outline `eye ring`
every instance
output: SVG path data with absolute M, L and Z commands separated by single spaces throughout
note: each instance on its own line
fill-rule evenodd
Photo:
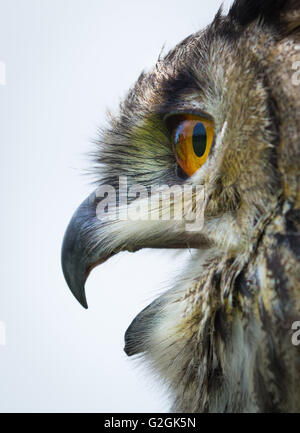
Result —
M 188 179 L 189 177 L 178 163 L 176 160 L 175 167 L 175 173 L 178 178 L 183 181 L 184 180 Z

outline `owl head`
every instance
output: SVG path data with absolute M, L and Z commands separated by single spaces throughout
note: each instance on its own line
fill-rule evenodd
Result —
M 199 411 L 281 410 L 297 408 L 294 389 L 300 380 L 300 365 L 288 331 L 291 324 L 300 314 L 299 276 L 300 156 L 300 73 L 300 6 L 297 0 L 276 1 L 236 0 L 225 17 L 220 10 L 208 27 L 187 37 L 166 55 L 160 56 L 152 71 L 142 73 L 121 104 L 117 114 L 109 116 L 109 126 L 102 130 L 94 154 L 93 171 L 96 176 L 96 190 L 80 206 L 72 218 L 65 235 L 62 252 L 63 271 L 70 289 L 81 304 L 87 308 L 84 285 L 91 269 L 120 251 L 134 251 L 144 248 L 192 248 L 194 253 L 175 285 L 139 314 L 125 334 L 125 350 L 128 355 L 141 353 L 172 391 L 174 410 Z

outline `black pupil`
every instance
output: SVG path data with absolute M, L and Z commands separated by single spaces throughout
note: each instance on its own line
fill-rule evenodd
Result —
M 193 131 L 193 135 L 192 139 L 193 147 L 195 153 L 198 157 L 202 157 L 204 154 L 206 149 L 207 137 L 206 130 L 204 126 L 201 122 L 198 122 L 195 126 Z

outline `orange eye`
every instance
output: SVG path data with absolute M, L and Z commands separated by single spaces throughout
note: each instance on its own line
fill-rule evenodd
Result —
M 193 175 L 205 162 L 208 156 L 214 137 L 214 125 L 212 121 L 195 115 L 184 114 L 171 116 L 168 120 L 168 122 L 171 127 L 173 149 L 178 163 L 185 173 L 189 176 Z

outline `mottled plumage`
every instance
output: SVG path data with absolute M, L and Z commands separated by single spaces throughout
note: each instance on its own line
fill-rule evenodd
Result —
M 127 176 L 129 185 L 137 182 L 148 187 L 153 184 L 184 184 L 201 185 L 206 190 L 203 202 L 204 222 L 197 232 L 187 231 L 183 221 L 119 221 L 100 223 L 95 214 L 98 198 L 92 194 L 75 215 L 66 233 L 63 250 L 63 267 L 68 284 L 77 298 L 85 305 L 84 283 L 91 268 L 120 250 L 137 250 L 144 247 L 192 247 L 196 249 L 175 285 L 140 313 L 128 328 L 125 337 L 127 355 L 139 354 L 168 387 L 173 404 L 171 410 L 187 412 L 237 412 L 300 411 L 300 347 L 291 344 L 292 323 L 300 319 L 300 184 L 299 179 L 300 157 L 300 87 L 294 83 L 295 63 L 300 60 L 300 4 L 297 0 L 274 1 L 236 0 L 227 16 L 218 13 L 210 27 L 188 37 L 164 57 L 160 57 L 153 70 L 142 74 L 121 105 L 119 114 L 110 118 L 110 127 L 103 131 L 95 154 L 96 160 L 93 170 L 97 175 L 97 185 L 108 184 L 118 187 L 118 176 Z M 164 115 L 175 111 L 208 113 L 214 120 L 216 141 L 207 162 L 189 179 L 178 178 L 169 134 L 164 123 Z

